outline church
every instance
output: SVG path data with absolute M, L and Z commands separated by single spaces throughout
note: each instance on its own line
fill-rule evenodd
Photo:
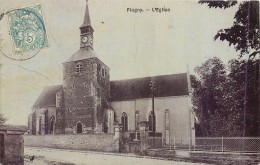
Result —
M 138 131 L 138 123 L 146 121 L 149 127 L 149 131 L 159 132 L 167 144 L 173 136 L 179 138 L 195 138 L 194 119 L 194 115 L 191 109 L 191 101 L 190 92 L 191 92 L 189 72 L 176 74 L 155 76 L 113 81 L 110 80 L 110 69 L 95 53 L 93 45 L 93 35 L 94 31 L 91 22 L 87 3 L 83 23 L 80 27 L 80 48 L 68 59 L 63 64 L 63 83 L 59 85 L 45 87 L 33 105 L 31 113 L 28 117 L 28 125 L 29 133 L 33 135 L 58 134 L 98 134 L 103 133 L 114 134 L 114 124 L 121 124 L 123 132 L 134 132 Z

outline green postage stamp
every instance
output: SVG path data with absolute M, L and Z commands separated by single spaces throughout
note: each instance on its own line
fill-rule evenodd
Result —
M 8 13 L 10 29 L 10 33 L 14 47 L 15 54 L 16 53 L 20 53 L 27 52 L 33 50 L 37 50 L 48 46 L 48 42 L 44 23 L 41 7 L 41 5 L 35 5 L 35 6 L 18 9 L 12 11 Z

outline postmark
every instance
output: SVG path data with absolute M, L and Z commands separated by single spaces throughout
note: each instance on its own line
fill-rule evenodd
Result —
M 14 10 L 7 12 L 9 24 L 9 35 L 10 35 L 13 47 L 13 53 L 5 55 L 10 58 L 12 59 L 19 60 L 24 60 L 29 59 L 36 55 L 41 49 L 48 46 L 48 42 L 47 35 L 43 18 L 42 10 L 41 5 L 34 5 L 36 6 L 27 7 Z

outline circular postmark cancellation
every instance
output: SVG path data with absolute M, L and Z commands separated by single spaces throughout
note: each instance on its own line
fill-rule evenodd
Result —
M 9 25 L 9 35 L 11 39 L 9 39 L 1 38 L 0 45 L 0 52 L 7 57 L 14 60 L 20 60 L 20 61 L 29 59 L 33 57 L 43 48 L 48 46 L 48 41 L 45 27 L 41 7 L 41 5 L 34 5 L 36 6 L 27 7 L 19 9 L 12 10 L 7 12 Z M 5 41 L 5 45 L 6 46 L 1 46 L 1 41 Z

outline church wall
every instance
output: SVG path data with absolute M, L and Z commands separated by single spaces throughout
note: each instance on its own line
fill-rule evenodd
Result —
M 115 124 L 114 117 L 114 110 L 110 109 L 108 109 L 106 115 L 107 119 L 106 120 L 107 128 L 107 132 L 110 133 L 114 133 L 114 122 Z
M 27 128 L 30 132 L 31 135 L 32 131 L 31 133 L 32 129 L 32 114 L 29 114 L 28 117 L 28 124 Z
M 32 134 L 48 134 L 50 129 L 50 120 L 53 115 L 56 119 L 56 113 L 57 107 L 46 107 L 42 108 L 34 108 L 34 111 L 32 115 Z M 40 128 L 40 124 L 39 121 L 41 117 L 41 130 L 38 128 Z
M 183 96 L 181 97 L 155 98 L 155 103 L 156 125 L 156 132 L 160 132 L 163 134 L 163 138 L 166 138 L 165 131 L 165 121 L 166 123 L 165 112 L 167 108 L 169 110 L 170 132 L 171 140 L 174 136 L 178 139 L 183 138 L 182 141 L 188 143 L 187 139 L 190 135 L 190 130 L 193 126 L 193 121 L 189 121 L 189 96 Z M 110 103 L 114 109 L 116 114 L 117 119 L 121 124 L 121 115 L 123 112 L 127 113 L 128 119 L 128 130 L 132 132 L 135 128 L 135 110 L 139 111 L 139 121 L 148 121 L 149 114 L 152 110 L 152 99 L 150 98 L 148 99 L 141 99 L 126 101 L 119 101 Z M 191 128 L 189 125 L 191 122 Z
M 65 132 L 65 127 L 64 129 L 65 122 L 64 118 L 65 120 L 64 104 L 64 95 L 63 90 L 57 93 L 56 94 L 56 107 L 55 120 L 55 124 L 54 133 L 57 134 L 64 134 Z
M 31 134 L 35 135 L 36 133 L 36 114 L 35 110 L 32 114 L 32 118 L 31 122 L 32 120 L 31 126 L 32 124 L 32 129 L 31 132 L 30 130 Z
M 106 122 L 106 115 L 105 111 L 108 107 L 108 104 L 110 92 L 110 81 L 109 68 L 103 63 L 100 60 L 96 59 L 97 68 L 96 77 L 96 82 L 97 80 L 96 87 L 96 105 L 97 105 L 95 117 L 96 125 L 95 129 L 95 133 L 97 133 L 104 132 L 107 128 L 107 126 L 103 124 Z
M 100 87 L 102 87 L 102 98 L 108 99 L 110 95 L 110 72 L 109 74 L 110 69 L 104 64 L 99 60 L 96 59 L 97 67 L 97 81 Z M 104 72 L 102 74 L 102 68 Z
M 53 132 L 50 132 L 51 122 L 51 118 L 54 117 L 55 119 L 55 123 L 56 121 L 56 112 L 57 108 L 55 107 L 49 107 L 48 110 L 47 115 L 48 113 L 47 117 L 48 118 L 44 120 L 48 123 L 45 124 L 47 128 L 44 129 L 46 130 L 45 134 L 49 134 Z M 55 130 L 54 131 L 55 133 Z
M 35 119 L 36 125 L 35 123 L 36 127 L 36 135 L 41 134 L 45 134 L 45 122 L 44 124 L 45 118 L 45 113 L 47 110 L 47 108 L 35 108 L 35 112 L 36 120 Z M 41 124 L 40 122 L 41 120 Z
M 62 107 L 58 108 L 57 108 L 56 112 L 56 116 L 55 120 L 56 118 L 55 125 L 55 134 L 63 134 L 65 133 L 64 122 L 65 124 L 64 118 L 65 120 L 64 115 L 64 108 L 60 108 Z

